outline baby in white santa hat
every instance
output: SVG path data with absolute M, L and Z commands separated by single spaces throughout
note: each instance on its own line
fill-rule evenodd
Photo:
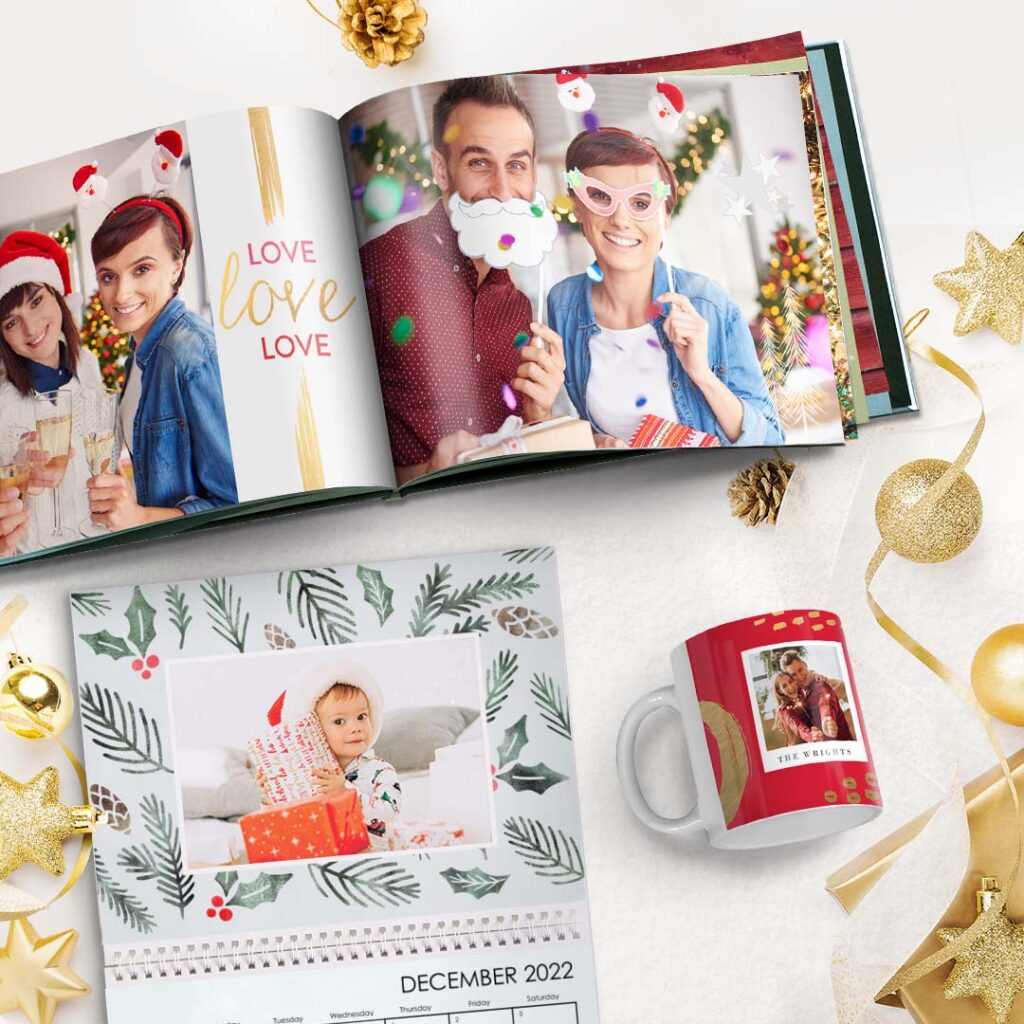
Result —
M 316 713 L 337 762 L 337 769 L 314 769 L 314 783 L 322 794 L 351 788 L 358 792 L 371 845 L 374 849 L 387 849 L 387 827 L 400 813 L 401 789 L 396 770 L 390 763 L 375 755 L 372 748 L 380 734 L 383 714 L 383 702 L 379 688 L 370 673 L 355 663 L 342 659 L 332 658 L 312 667 L 287 687 L 281 709 L 281 721 L 293 720 L 311 712 Z

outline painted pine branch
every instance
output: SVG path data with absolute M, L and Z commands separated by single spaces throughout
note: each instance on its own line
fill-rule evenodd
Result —
M 499 576 L 492 574 L 487 580 L 480 580 L 444 597 L 441 606 L 441 613 L 449 615 L 461 615 L 477 609 L 486 604 L 498 600 L 518 599 L 536 590 L 539 586 L 532 573 L 526 575 L 516 572 L 511 574 L 503 573 Z
M 207 614 L 213 624 L 213 631 L 237 649 L 239 653 L 244 653 L 246 637 L 249 621 L 249 613 L 242 614 L 242 601 L 240 596 L 236 597 L 233 585 L 228 583 L 224 577 L 205 579 L 201 585 L 204 601 L 208 609 Z
M 530 689 L 535 703 L 541 711 L 541 717 L 551 731 L 566 739 L 572 739 L 570 718 L 566 699 L 557 683 L 545 673 L 535 673 L 531 679 Z
M 441 613 L 445 594 L 451 574 L 451 566 L 435 564 L 433 571 L 426 576 L 419 588 L 409 626 L 409 636 L 416 637 L 427 635 L 433 630 L 433 623 Z
M 582 880 L 584 876 L 582 858 L 576 839 L 537 820 L 521 817 L 508 819 L 502 824 L 505 836 L 514 850 L 538 876 L 548 878 L 555 884 L 568 884 Z
M 99 852 L 94 851 L 93 857 L 97 890 L 101 901 L 118 916 L 121 921 L 136 931 L 146 934 L 152 932 L 156 925 L 155 918 L 146 906 L 119 883 L 113 880 L 109 870 Z
M 150 840 L 149 844 L 142 844 L 124 848 L 118 855 L 118 864 L 143 881 L 153 881 L 164 902 L 176 908 L 183 918 L 186 908 L 194 898 L 194 877 L 185 873 L 181 852 L 179 831 L 165 803 L 152 793 L 140 801 L 141 816 Z
M 477 615 L 475 616 L 468 616 L 463 620 L 451 628 L 448 632 L 452 634 L 483 633 L 488 632 L 490 625 L 490 621 L 484 615 Z
M 355 618 L 349 606 L 349 599 L 343 583 L 333 568 L 298 570 L 279 573 L 277 588 L 279 594 L 284 594 L 288 611 L 297 616 L 300 625 L 325 644 L 338 644 L 350 642 L 355 637 Z
M 514 682 L 518 664 L 518 656 L 508 649 L 498 652 L 498 654 L 486 671 L 485 713 L 487 722 L 492 722 L 500 711 Z
M 421 894 L 420 884 L 415 877 L 395 862 L 365 858 L 350 864 L 330 862 L 308 865 L 308 870 L 319 892 L 327 898 L 334 897 L 347 906 L 356 905 L 364 908 L 373 905 L 380 907 L 408 904 L 419 898 Z
M 538 561 L 548 561 L 554 553 L 554 547 L 547 546 L 545 547 L 535 547 L 511 549 L 502 553 L 503 557 L 516 564 L 534 563 Z
M 72 593 L 70 599 L 74 610 L 80 613 L 94 617 L 102 613 L 109 612 L 111 608 L 110 601 L 104 596 L 103 592 L 88 592 Z
M 171 773 L 172 769 L 165 764 L 162 743 L 157 722 L 149 717 L 142 707 L 136 708 L 132 702 L 123 700 L 120 694 L 98 685 L 84 684 L 81 693 L 81 715 L 84 729 L 92 735 L 94 744 L 103 751 L 103 757 L 122 766 L 126 774 L 145 774 L 160 771 Z
M 184 593 L 178 585 L 171 585 L 165 588 L 164 594 L 169 616 L 179 635 L 178 649 L 183 650 L 188 628 L 193 620 Z

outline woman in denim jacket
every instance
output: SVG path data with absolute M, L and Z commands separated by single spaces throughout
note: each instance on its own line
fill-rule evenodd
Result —
M 676 199 L 676 182 L 664 158 L 652 144 L 624 129 L 606 128 L 578 134 L 566 152 L 566 182 L 576 199 L 576 215 L 596 256 L 596 268 L 556 284 L 548 299 L 549 326 L 563 338 L 566 363 L 566 389 L 580 416 L 590 421 L 602 446 L 615 446 L 629 440 L 644 415 L 654 414 L 717 436 L 725 445 L 772 445 L 786 440 L 759 366 L 751 333 L 735 301 L 718 285 L 703 276 L 678 268 L 670 269 L 658 255 Z
M 193 241 L 192 223 L 183 207 L 171 197 L 137 196 L 114 207 L 93 237 L 91 246 L 101 301 L 117 329 L 132 338 L 119 414 L 123 437 L 132 457 L 134 485 L 123 476 L 102 473 L 88 481 L 92 519 L 116 530 L 188 515 L 238 502 L 213 328 L 177 298 Z

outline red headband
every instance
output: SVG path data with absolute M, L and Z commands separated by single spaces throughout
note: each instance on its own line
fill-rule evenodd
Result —
M 134 207 L 142 206 L 155 209 L 169 218 L 176 228 L 180 244 L 184 247 L 184 232 L 182 223 L 178 215 L 170 205 L 156 198 L 138 197 L 126 201 L 116 206 L 112 212 L 117 212 Z

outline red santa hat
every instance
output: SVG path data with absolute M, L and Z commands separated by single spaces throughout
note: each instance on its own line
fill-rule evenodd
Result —
M 379 687 L 371 674 L 363 667 L 346 659 L 337 657 L 327 657 L 310 668 L 287 686 L 268 711 L 267 720 L 271 726 L 294 720 L 312 712 L 321 698 L 336 684 L 346 684 L 359 688 L 366 696 L 370 714 L 371 728 L 370 748 L 375 743 L 380 734 L 383 722 L 383 700 Z
M 157 133 L 155 137 L 155 144 L 166 149 L 174 159 L 180 160 L 183 153 L 183 140 L 181 134 L 171 128 Z
M 682 92 L 678 87 L 659 78 L 656 88 L 656 91 L 666 99 L 676 113 L 682 113 L 684 106 L 684 97 Z
M 584 73 L 571 72 L 564 70 L 561 72 L 556 74 L 556 83 L 560 86 L 578 79 L 581 80 L 585 80 L 588 76 Z
M 17 230 L 8 235 L 0 245 L 0 299 L 19 285 L 35 282 L 48 285 L 66 299 L 71 298 L 71 283 L 68 253 L 61 244 L 46 234 L 27 230 Z
M 90 178 L 98 172 L 98 166 L 95 162 L 81 166 L 75 173 L 72 180 L 73 189 L 76 193 L 80 192 Z

